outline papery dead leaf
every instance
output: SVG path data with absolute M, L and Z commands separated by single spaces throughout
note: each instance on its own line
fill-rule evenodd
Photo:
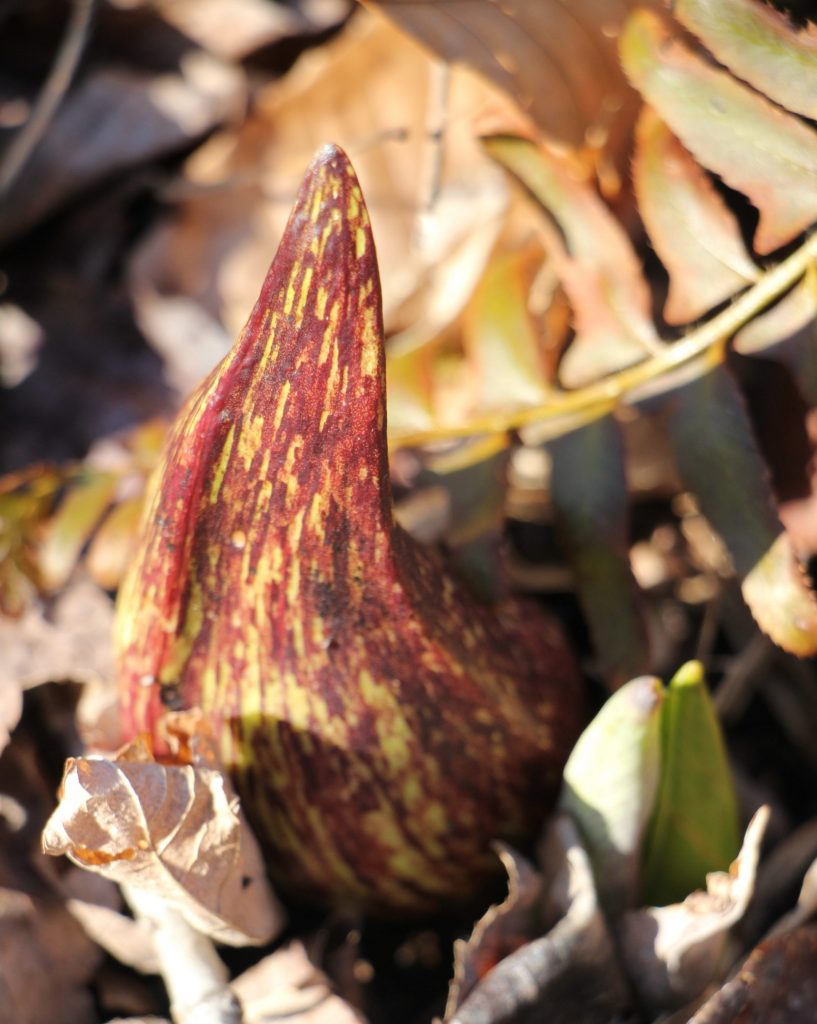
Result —
M 629 994 L 621 973 L 604 917 L 597 904 L 589 860 L 579 841 L 575 827 L 565 815 L 559 815 L 549 824 L 542 846 L 543 877 L 553 880 L 546 887 L 543 903 L 544 918 L 556 922 L 547 934 L 528 943 L 499 962 L 481 981 L 448 1019 L 451 1024 L 518 1024 L 546 1019 L 551 1024 L 574 1024 L 579 1019 L 585 1024 L 607 1024 L 614 1015 L 629 1006 Z
M 64 100 L 47 134 L 4 201 L 0 239 L 6 241 L 21 234 L 80 191 L 133 166 L 184 148 L 242 109 L 245 93 L 244 74 L 201 51 L 191 51 L 181 57 L 180 72 L 146 75 L 122 69 L 103 69 L 89 74 Z
M 4 1021 L 15 1024 L 95 1024 L 97 1018 L 89 983 L 103 956 L 61 903 L 53 898 L 35 897 L 10 889 L 0 889 L 0 1015 Z
M 767 939 L 754 950 L 735 976 L 710 998 L 689 1020 L 689 1024 L 812 1024 L 817 997 L 817 982 L 814 967 L 817 957 L 817 926 L 809 926 L 784 935 Z
M 645 106 L 639 119 L 634 167 L 634 177 L 639 210 L 655 250 L 668 272 L 671 285 L 663 315 L 670 324 L 684 323 L 695 319 L 758 278 L 760 272 L 744 246 L 737 222 L 701 168 L 649 106 Z
M 628 93 L 615 52 L 615 36 L 631 4 L 628 0 L 575 0 L 569 7 L 547 2 L 532 4 L 514 0 L 501 4 L 480 0 L 438 0 L 434 4 L 423 0 L 381 0 L 379 6 L 395 21 L 449 61 L 469 64 L 512 96 L 547 135 L 578 148 L 600 134 L 607 136 L 615 119 L 625 117 Z
M 292 7 L 263 0 L 157 0 L 150 4 L 171 24 L 204 49 L 224 59 L 237 60 L 256 50 L 287 38 L 308 36 L 322 32 L 339 23 L 350 12 L 347 0 L 321 0 Z
M 746 831 L 741 850 L 729 873 L 715 872 L 707 876 L 707 892 L 694 892 L 682 903 L 627 912 L 618 921 L 617 932 L 625 963 L 632 982 L 644 1004 L 656 1013 L 692 1000 L 703 991 L 716 974 L 729 930 L 742 916 L 753 893 L 761 844 L 769 816 L 769 807 L 763 807 L 755 814 Z
M 370 210 L 382 279 L 386 328 L 392 333 L 414 325 L 412 337 L 403 337 L 404 348 L 429 340 L 457 315 L 479 279 L 499 230 L 508 195 L 502 173 L 481 153 L 471 124 L 486 106 L 509 102 L 467 70 L 452 68 L 447 103 L 456 114 L 445 119 L 442 141 L 429 139 L 426 127 L 437 65 L 423 48 L 380 16 L 360 11 L 345 30 L 333 41 L 305 55 L 285 77 L 261 90 L 253 113 L 236 133 L 218 135 L 194 154 L 185 169 L 188 183 L 203 190 L 180 203 L 174 221 L 161 225 L 140 247 L 129 275 L 140 322 L 159 349 L 175 352 L 171 368 L 174 378 L 184 374 L 188 348 L 196 348 L 202 323 L 211 339 L 211 365 L 225 352 L 252 305 L 284 227 L 304 167 L 315 150 L 332 139 L 352 156 Z M 179 303 L 198 310 L 185 351 L 178 352 Z M 429 170 L 442 158 L 440 185 L 429 193 Z M 211 368 L 198 365 L 194 377 Z
M 113 624 L 113 604 L 110 598 L 88 579 L 80 576 L 48 605 L 32 604 L 18 620 L 0 619 L 0 649 L 4 652 L 0 664 L 0 684 L 27 688 L 47 682 L 69 680 L 80 682 L 113 679 L 113 656 L 111 636 Z
M 340 997 L 332 992 L 327 980 L 311 961 L 303 944 L 295 940 L 266 957 L 238 977 L 231 986 L 243 1005 L 246 1024 L 264 1024 L 273 1020 L 284 1019 L 292 1024 L 363 1024 L 363 1017 Z
M 644 9 L 630 18 L 621 37 L 622 62 L 631 80 L 701 164 L 720 175 L 732 187 L 744 193 L 761 213 L 754 244 L 758 252 L 766 254 L 791 240 L 817 219 L 817 133 L 726 73 L 713 67 L 679 40 L 658 16 Z
M 151 930 L 143 920 L 135 919 L 108 907 L 76 899 L 69 899 L 66 905 L 69 912 L 81 925 L 87 936 L 117 961 L 141 973 L 148 974 L 158 974 L 159 967 L 153 943 Z
M 281 930 L 283 918 L 269 887 L 257 843 L 239 814 L 238 802 L 224 776 L 212 768 L 127 761 L 70 758 L 66 766 L 59 805 L 43 831 L 43 850 L 51 855 L 67 854 L 72 861 L 115 881 L 162 895 L 197 928 L 220 941 L 236 945 L 265 943 Z
M 449 988 L 445 1019 L 450 1019 L 485 975 L 499 962 L 538 935 L 542 928 L 542 900 L 544 880 L 539 872 L 527 859 L 505 844 L 498 844 L 496 850 L 508 874 L 508 894 L 503 902 L 493 906 L 480 918 L 467 941 L 459 940 L 454 944 L 454 976 Z

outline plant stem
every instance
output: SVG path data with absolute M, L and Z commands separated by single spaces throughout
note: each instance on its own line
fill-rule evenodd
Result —
M 412 447 L 480 434 L 506 433 L 530 425 L 566 419 L 565 431 L 604 412 L 663 375 L 691 364 L 697 359 L 709 357 L 714 362 L 720 362 L 728 340 L 742 327 L 794 285 L 812 263 L 817 262 L 817 232 L 809 237 L 797 250 L 768 272 L 754 285 L 737 298 L 728 308 L 663 349 L 640 362 L 584 387 L 568 392 L 557 392 L 541 405 L 525 409 L 476 417 L 462 424 L 393 435 L 390 439 L 391 448 Z

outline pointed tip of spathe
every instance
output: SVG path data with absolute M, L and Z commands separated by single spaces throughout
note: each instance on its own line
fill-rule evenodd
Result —
M 344 149 L 337 144 L 329 142 L 323 145 L 315 154 L 310 163 L 306 173 L 306 177 L 326 171 L 337 173 L 341 171 L 355 176 L 354 169 L 350 160 Z

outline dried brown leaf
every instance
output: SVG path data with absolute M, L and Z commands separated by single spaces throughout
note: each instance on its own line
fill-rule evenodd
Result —
M 9 889 L 0 889 L 0 1017 L 11 1024 L 93 1024 L 97 1019 L 89 983 L 102 958 L 101 952 L 91 941 L 61 903 L 52 898 L 36 897 Z
M 762 942 L 752 953 L 735 976 L 708 1000 L 689 1020 L 689 1024 L 812 1024 L 817 997 L 817 926 L 812 925 Z
M 0 239 L 5 241 L 21 234 L 79 192 L 140 164 L 183 149 L 240 110 L 246 93 L 243 73 L 198 50 L 183 55 L 179 73 L 148 74 L 113 68 L 92 72 L 66 97 L 46 135 L 4 201 Z
M 178 908 L 194 927 L 221 941 L 237 945 L 267 942 L 281 929 L 282 915 L 267 883 L 260 851 L 242 817 L 226 778 L 217 769 L 187 765 L 164 765 L 137 760 L 69 759 L 63 780 L 60 803 L 43 831 L 43 849 L 52 855 L 67 854 L 72 861 L 117 882 L 156 893 Z
M 486 107 L 507 105 L 507 100 L 464 68 L 451 68 L 440 139 L 430 137 L 427 122 L 437 98 L 438 65 L 422 47 L 382 17 L 361 10 L 337 38 L 305 55 L 283 79 L 262 89 L 252 114 L 237 131 L 218 135 L 194 154 L 185 169 L 189 188 L 172 222 L 165 222 L 145 241 L 131 267 L 131 282 L 139 319 L 152 342 L 168 355 L 172 377 L 192 385 L 209 366 L 186 367 L 204 335 L 212 366 L 242 327 L 279 240 L 304 168 L 314 151 L 329 140 L 342 146 L 352 158 L 370 211 L 383 284 L 385 325 L 391 334 L 413 326 L 412 335 L 402 337 L 403 350 L 430 339 L 458 314 L 480 277 L 501 225 L 508 192 L 501 172 L 486 159 L 474 137 L 473 123 Z M 188 324 L 184 346 L 179 345 L 180 320 Z
M 760 849 L 770 810 L 765 806 L 757 812 L 748 826 L 740 853 L 728 872 L 715 872 L 707 875 L 707 892 L 694 892 L 683 903 L 626 912 L 618 921 L 617 932 L 624 959 L 633 984 L 645 1005 L 656 1012 L 691 1001 L 703 991 L 716 974 L 729 930 L 742 917 L 753 893 Z
M 543 906 L 545 919 L 556 922 L 547 934 L 520 947 L 491 969 L 449 1018 L 450 1024 L 521 1024 L 544 1020 L 556 1024 L 575 1024 L 576 1019 L 586 1024 L 605 1024 L 618 1012 L 627 1007 L 629 998 L 604 917 L 597 904 L 589 860 L 579 841 L 575 827 L 567 816 L 560 815 L 549 824 L 542 846 L 542 868 L 544 878 L 552 880 L 545 887 Z
M 477 923 L 467 941 L 456 941 L 454 949 L 454 976 L 449 988 L 445 1019 L 450 1019 L 485 975 L 500 961 L 535 937 L 541 929 L 541 908 L 544 880 L 535 867 L 525 858 L 504 844 L 497 844 L 497 852 L 508 874 L 508 894 L 502 903 L 491 907 Z
M 0 648 L 4 652 L 0 667 L 0 685 L 29 688 L 45 682 L 69 680 L 78 682 L 114 679 L 111 636 L 113 619 L 112 600 L 87 578 L 79 577 L 48 605 L 32 604 L 18 620 L 0 619 Z
M 265 1024 L 270 1020 L 284 1019 L 292 1024 L 363 1024 L 363 1018 L 347 1003 L 332 991 L 326 978 L 312 963 L 303 944 L 295 940 L 266 957 L 238 977 L 231 986 L 242 1003 L 246 1024 Z
M 346 0 L 313 0 L 295 7 L 258 0 L 159 0 L 151 4 L 167 21 L 204 49 L 224 59 L 239 59 L 254 51 L 286 38 L 308 36 L 328 29 L 337 24 L 348 14 L 349 6 Z
M 567 7 L 553 2 L 529 3 L 519 0 L 499 4 L 483 0 L 381 0 L 380 7 L 396 22 L 450 62 L 467 63 L 508 93 L 547 135 L 578 148 L 600 133 L 606 135 L 617 118 L 625 116 L 629 94 L 616 56 L 615 39 L 620 26 L 632 4 L 626 0 L 576 0 Z

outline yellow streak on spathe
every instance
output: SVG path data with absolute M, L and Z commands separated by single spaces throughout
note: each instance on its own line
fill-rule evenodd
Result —
M 265 422 L 265 417 L 258 415 L 245 419 L 238 437 L 237 453 L 243 462 L 245 472 L 249 472 L 253 460 L 257 452 L 261 449 L 263 441 L 263 429 Z
M 310 288 L 313 274 L 313 266 L 308 266 L 304 272 L 296 310 L 296 319 L 300 320 L 303 316 L 304 311 Z
M 380 342 L 374 313 L 371 309 L 361 310 L 362 325 L 362 333 L 361 372 L 366 376 L 371 377 L 375 376 L 378 366 Z
M 222 483 L 230 460 L 235 434 L 235 423 L 232 423 L 229 430 L 216 466 L 213 480 L 211 486 L 209 498 L 210 504 L 215 504 L 218 498 Z
M 319 285 L 317 292 L 315 311 L 316 317 L 321 320 L 325 319 L 326 308 L 328 297 L 328 293 L 325 287 Z
M 359 259 L 365 254 L 367 243 L 365 231 L 360 227 L 356 229 L 355 236 L 355 254 L 357 259 Z
M 283 383 L 280 390 L 273 417 L 273 431 L 277 433 L 282 423 L 285 407 L 289 397 L 291 384 L 288 378 Z

